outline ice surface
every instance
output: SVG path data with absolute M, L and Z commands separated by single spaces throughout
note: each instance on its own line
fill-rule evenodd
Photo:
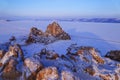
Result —
M 72 40 L 64 41 L 59 41 L 49 45 L 47 45 L 47 48 L 52 49 L 59 53 L 64 53 L 67 46 L 68 46 L 72 43 L 77 43 L 78 45 L 91 46 L 95 47 L 96 48 L 102 52 L 100 53 L 104 56 L 107 51 L 112 50 L 120 49 L 120 37 L 118 36 L 120 28 L 120 24 L 118 23 L 101 23 L 85 22 L 74 22 L 58 21 L 58 22 L 63 29 L 64 30 L 68 33 L 69 33 L 72 38 Z M 38 28 L 44 31 L 45 31 L 46 28 L 48 24 L 52 22 L 53 21 L 34 21 L 30 20 L 12 21 L 7 22 L 9 21 L 0 20 L 0 43 L 7 42 L 10 37 L 11 36 L 13 35 L 17 37 L 23 36 L 27 36 L 31 27 L 33 26 Z M 46 47 L 45 45 L 44 47 Z

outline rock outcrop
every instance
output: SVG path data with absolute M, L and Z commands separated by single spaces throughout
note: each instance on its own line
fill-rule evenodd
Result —
M 69 34 L 68 34 L 64 31 L 62 29 L 58 23 L 54 22 L 53 23 L 48 25 L 47 29 L 44 33 L 43 31 L 36 28 L 35 27 L 31 28 L 30 33 L 27 40 L 26 39 L 26 43 L 34 43 L 38 42 L 48 44 L 53 42 L 57 40 L 70 40 L 71 39 Z
M 106 54 L 105 57 L 118 61 L 120 61 L 120 51 L 118 50 L 113 50 L 115 51 L 111 51 Z

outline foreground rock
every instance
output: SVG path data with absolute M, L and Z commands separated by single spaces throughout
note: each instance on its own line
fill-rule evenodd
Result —
M 120 51 L 116 50 L 115 51 L 111 51 L 106 54 L 105 57 L 107 57 L 114 60 L 119 61 L 120 61 Z
M 120 80 L 120 63 L 118 62 L 113 61 L 108 58 L 104 58 L 100 56 L 98 51 L 95 48 L 86 46 L 77 46 L 77 44 L 72 44 L 69 48 L 68 46 L 67 53 L 62 55 L 61 55 L 57 53 L 53 50 L 49 50 L 46 48 L 41 49 L 38 53 L 36 53 L 29 57 L 29 56 L 24 56 L 26 51 L 24 51 L 23 47 L 17 44 L 16 45 L 10 46 L 8 51 L 0 50 L 1 59 L 0 60 L 0 78 L 3 80 L 82 80 Z M 29 55 L 31 53 L 27 54 Z M 27 46 L 29 46 L 28 44 Z M 31 50 L 32 52 L 32 49 Z
M 34 27 L 32 28 L 31 29 L 28 39 L 27 38 L 26 43 L 34 43 L 38 42 L 42 43 L 47 44 L 51 43 L 57 40 L 70 40 L 71 39 L 69 35 L 64 31 L 62 29 L 58 23 L 54 22 L 53 23 L 48 25 L 47 30 L 44 32 L 41 31 L 43 30 L 40 30 Z
M 36 80 L 58 80 L 59 78 L 58 72 L 56 68 L 57 67 L 47 67 L 49 68 L 45 68 L 40 71 L 37 75 Z
M 15 80 L 19 79 L 22 74 L 20 71 L 18 71 L 17 67 L 16 69 L 17 65 L 17 63 L 18 65 L 20 61 L 24 61 L 24 56 L 21 48 L 19 44 L 15 44 L 14 46 L 10 46 L 8 51 L 6 53 L 3 51 L 1 51 L 1 55 L 2 55 L 0 62 L 0 71 L 2 72 L 1 75 L 2 79 L 5 80 Z
M 26 58 L 24 62 L 24 64 L 26 68 L 24 70 L 25 73 L 29 75 L 25 75 L 26 79 L 29 80 L 35 80 L 38 72 L 43 68 L 43 66 L 40 62 L 33 58 Z M 28 70 L 29 70 L 29 71 L 28 72 Z
M 3 80 L 15 80 L 19 79 L 22 74 L 23 73 L 19 72 L 16 68 L 17 62 L 15 59 L 10 59 L 10 60 L 6 66 L 5 67 L 1 76 Z

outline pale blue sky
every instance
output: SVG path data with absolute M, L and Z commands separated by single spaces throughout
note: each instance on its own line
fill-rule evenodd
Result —
M 116 17 L 120 17 L 120 0 L 0 0 L 0 15 L 3 16 L 9 15 L 20 16 L 34 16 L 51 17 L 57 17 L 72 16 L 76 16 L 74 17 L 81 16 L 97 16 L 95 17 L 101 16 Z

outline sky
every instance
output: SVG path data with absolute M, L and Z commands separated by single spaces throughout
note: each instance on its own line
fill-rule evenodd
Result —
M 83 16 L 88 17 L 86 16 L 105 17 L 120 17 L 120 0 L 0 0 L 0 16 L 34 16 L 51 17 L 78 17 Z

